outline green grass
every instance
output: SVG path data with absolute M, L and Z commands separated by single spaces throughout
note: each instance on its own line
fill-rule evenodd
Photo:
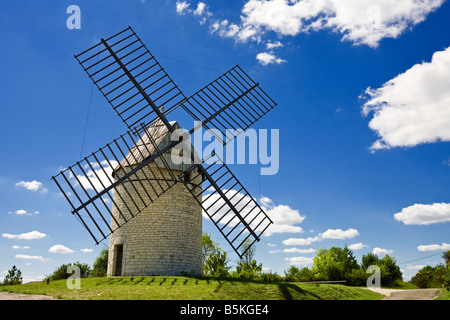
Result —
M 444 288 L 443 288 L 440 293 L 438 297 L 434 300 L 450 300 L 450 290 L 448 290 Z
M 275 283 L 260 282 L 228 278 L 215 279 L 209 278 L 147 276 L 149 277 L 134 277 L 133 281 L 130 277 L 106 278 L 81 278 L 81 289 L 67 289 L 66 280 L 51 281 L 48 285 L 44 282 L 7 286 L 0 286 L 0 291 L 30 294 L 48 295 L 59 299 L 94 300 L 219 300 L 375 300 L 382 299 L 382 295 L 366 289 L 341 285 L 323 284 Z
M 391 286 L 385 288 L 396 289 L 419 289 L 419 287 L 409 282 L 405 282 L 400 280 L 396 280 Z

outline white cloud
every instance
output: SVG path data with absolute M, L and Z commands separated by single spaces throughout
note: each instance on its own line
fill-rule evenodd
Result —
M 15 234 L 3 233 L 2 236 L 3 237 L 10 239 L 20 239 L 29 240 L 40 239 L 46 237 L 46 235 L 47 234 L 36 231 L 31 231 L 31 232 L 19 234 Z
M 208 10 L 203 2 L 198 2 L 196 10 L 189 9 L 190 2 L 177 0 L 176 5 L 176 12 L 183 15 L 190 13 L 199 17 L 200 24 L 205 24 L 209 19 L 209 30 L 211 34 L 216 34 L 221 37 L 232 38 L 237 42 L 254 41 L 258 43 L 266 43 L 266 48 L 270 50 L 274 48 L 283 46 L 281 41 L 263 40 L 263 37 L 272 37 L 276 35 L 277 39 L 315 31 L 326 30 L 342 35 L 342 40 L 351 42 L 356 45 L 366 45 L 374 48 L 378 46 L 381 40 L 385 38 L 397 38 L 406 31 L 425 20 L 428 14 L 438 9 L 445 0 L 360 0 L 356 1 L 352 0 L 247 0 L 242 7 L 239 21 L 230 23 L 226 17 L 217 18 Z M 265 66 L 268 59 L 272 63 L 281 63 L 285 60 L 275 57 L 272 52 L 260 54 L 258 61 Z
M 203 2 L 198 2 L 195 10 L 190 8 L 191 3 L 190 3 L 186 1 L 177 1 L 176 4 L 176 12 L 181 15 L 192 14 L 195 16 L 199 17 L 200 21 L 200 24 L 204 24 L 207 20 L 207 16 L 208 17 L 212 16 L 212 13 L 208 11 L 208 6 Z
M 42 261 L 46 261 L 48 259 L 46 259 L 41 256 L 36 256 L 20 254 L 15 255 L 15 258 L 24 259 L 38 260 Z
M 264 236 L 269 236 L 276 233 L 302 233 L 304 229 L 295 225 L 302 222 L 307 217 L 300 215 L 298 210 L 293 209 L 286 205 L 275 205 L 272 200 L 266 197 L 260 198 L 261 208 L 265 211 L 267 215 L 273 222 L 264 232 Z M 255 220 L 254 218 L 258 211 L 258 210 L 249 211 L 247 204 L 251 199 L 251 198 L 234 190 L 223 190 L 230 199 L 232 203 L 240 213 L 243 216 L 250 215 L 245 219 L 248 221 L 253 221 L 250 226 L 255 227 L 260 223 L 263 216 L 261 213 Z M 237 224 L 238 220 L 232 211 L 228 211 L 227 206 L 224 206 L 224 202 L 217 193 L 210 195 L 205 195 L 203 202 L 203 206 L 206 208 L 211 207 L 208 211 L 213 212 L 219 210 L 216 216 L 220 217 L 226 213 L 219 223 L 225 224 L 232 220 L 228 225 L 233 226 Z M 206 213 L 203 211 L 203 217 L 209 219 Z
M 407 225 L 428 225 L 438 223 L 446 222 L 450 221 L 450 203 L 435 203 L 430 205 L 428 204 L 416 204 L 402 209 L 402 211 L 394 214 L 395 220 L 402 222 Z
M 265 52 L 261 52 L 263 53 L 258 53 L 256 56 L 256 58 L 260 64 L 264 66 L 270 64 L 274 64 L 272 63 L 279 64 L 287 61 L 275 56 L 273 53 Z
M 385 149 L 396 147 L 411 147 L 421 144 L 442 141 L 450 141 L 450 89 L 450 47 L 445 50 L 434 53 L 431 62 L 425 62 L 415 65 L 403 73 L 390 80 L 377 89 L 367 88 L 366 93 L 369 99 L 363 106 L 362 112 L 365 117 L 373 111 L 373 117 L 368 126 L 380 137 L 371 147 L 372 150 Z
M 395 251 L 391 250 L 385 249 L 377 247 L 375 247 L 372 251 L 373 254 L 378 255 L 382 255 L 391 254 Z
M 203 14 L 205 10 L 206 6 L 206 4 L 202 2 L 198 2 L 197 8 L 193 11 L 194 16 L 195 15 L 199 15 L 199 16 Z
M 309 245 L 314 242 L 320 241 L 320 237 L 316 236 L 317 237 L 299 238 L 291 238 L 287 239 L 282 242 L 285 245 Z
M 348 230 L 334 229 L 329 229 L 325 231 L 325 232 L 321 234 L 321 239 L 346 239 L 353 238 L 359 235 L 359 232 L 355 229 L 349 228 Z
M 364 245 L 364 244 L 360 242 L 361 243 L 357 243 L 349 245 L 348 248 L 351 250 L 360 250 L 366 247 L 368 247 L 368 245 Z
M 27 212 L 27 211 L 23 209 L 18 209 L 20 210 L 17 210 L 13 212 L 12 211 L 8 213 L 10 214 L 15 213 L 13 214 L 20 215 L 28 215 L 39 214 L 39 211 L 34 211 L 33 213 L 29 212 Z
M 45 188 L 44 188 L 42 183 L 38 181 L 34 180 L 32 181 L 21 181 L 16 183 L 15 185 L 17 186 L 26 188 L 27 190 L 34 191 L 39 191 L 42 193 L 46 193 L 48 190 Z
M 346 239 L 353 238 L 359 235 L 359 233 L 356 229 L 350 228 L 346 230 L 338 229 L 328 229 L 324 232 L 319 234 L 318 236 L 305 238 L 290 238 L 283 241 L 283 245 L 309 245 L 314 242 L 321 241 L 325 239 Z
M 273 222 L 265 232 L 265 236 L 269 236 L 276 233 L 302 233 L 304 232 L 302 228 L 295 225 L 302 223 L 306 217 L 301 215 L 299 211 L 294 209 L 287 205 L 275 205 L 272 200 L 266 197 L 262 197 L 260 200 L 262 207 L 266 213 Z
M 417 247 L 418 251 L 443 251 L 450 250 L 450 244 L 444 243 L 440 244 L 442 245 L 436 244 L 424 245 L 420 245 Z
M 28 249 L 31 247 L 27 246 L 23 246 L 23 247 L 17 245 L 13 245 L 12 248 L 15 249 Z
M 291 265 L 303 266 L 310 265 L 313 263 L 313 258 L 307 257 L 297 256 L 299 257 L 293 257 L 285 258 L 285 261 L 289 261 L 287 262 Z
M 69 253 L 73 253 L 74 251 L 71 249 L 59 244 L 52 246 L 49 250 L 49 252 L 54 253 L 61 253 L 65 254 Z
M 283 47 L 283 44 L 279 41 L 271 42 L 273 41 L 268 41 L 266 44 L 266 49 L 271 50 L 278 47 Z
M 425 267 L 427 265 L 407 265 L 406 268 L 408 270 L 419 270 Z
M 232 36 L 237 40 L 242 41 L 259 39 L 265 34 L 275 33 L 278 37 L 291 36 L 313 31 L 326 30 L 341 34 L 343 40 L 372 47 L 376 47 L 383 38 L 396 38 L 404 32 L 424 20 L 429 13 L 440 7 L 444 0 L 360 0 L 356 2 L 351 0 L 248 0 L 244 5 L 241 11 L 241 20 L 238 26 L 239 32 Z
M 83 248 L 79 250 L 83 252 L 85 253 L 88 253 L 93 252 L 93 249 Z
M 285 253 L 313 253 L 317 250 L 311 248 L 307 249 L 291 248 L 287 248 L 282 250 L 277 250 L 269 251 L 269 253 L 276 253 L 280 252 Z
M 99 164 L 95 162 L 89 164 L 92 166 L 92 170 L 87 163 L 84 167 L 86 175 L 78 175 L 75 177 L 70 171 L 69 178 L 75 186 L 81 185 L 87 190 L 94 190 L 94 188 L 99 192 L 104 189 L 103 186 L 106 188 L 111 185 L 112 178 L 111 178 L 114 167 L 115 169 L 119 164 L 116 160 L 109 160 L 108 164 L 108 160 L 104 160 Z
M 188 7 L 191 5 L 185 1 L 177 1 L 176 4 L 176 12 L 179 14 L 186 14 L 188 11 Z

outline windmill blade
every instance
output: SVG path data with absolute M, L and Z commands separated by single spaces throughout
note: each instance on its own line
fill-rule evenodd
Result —
M 277 105 L 260 87 L 258 83 L 256 83 L 237 65 L 224 74 L 195 93 L 182 103 L 182 108 L 197 121 L 202 121 L 199 125 L 191 130 L 191 133 L 202 126 L 209 130 L 216 138 L 219 141 L 225 145 L 257 121 L 271 110 Z M 219 136 L 214 129 L 220 130 Z
M 107 39 L 101 39 L 101 42 L 79 54 L 74 56 L 128 128 L 135 133 L 140 133 L 141 123 L 146 127 L 161 115 L 167 115 L 174 111 L 185 98 L 181 91 L 136 34 L 130 26 L 120 32 Z M 165 111 L 160 111 L 160 106 L 164 106 Z
M 161 140 L 167 131 L 163 123 L 158 121 L 148 129 L 141 129 L 144 133 L 138 141 L 130 131 L 122 135 L 82 160 L 60 172 L 53 179 L 72 208 L 72 212 L 79 220 L 93 238 L 97 244 L 123 225 L 175 185 L 178 179 L 168 167 L 166 152 L 172 148 L 174 143 L 161 144 Z
M 215 225 L 241 259 L 245 253 L 262 234 L 273 222 L 259 205 L 219 157 L 216 156 L 216 161 L 209 165 L 194 165 L 188 170 L 182 174 L 183 181 L 191 193 L 202 207 L 204 216 L 206 215 Z M 198 181 L 198 176 L 202 176 L 202 187 L 193 181 Z M 191 173 L 195 168 L 199 172 L 195 174 Z M 209 158 L 205 158 L 204 163 L 208 163 Z M 241 251 L 245 244 L 246 250 L 242 252 Z

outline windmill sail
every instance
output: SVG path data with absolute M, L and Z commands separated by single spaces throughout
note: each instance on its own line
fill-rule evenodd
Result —
M 182 103 L 182 108 L 197 121 L 201 121 L 201 125 L 210 131 L 215 137 L 219 141 L 225 145 L 257 121 L 275 107 L 276 103 L 261 89 L 258 83 L 256 83 L 237 65 L 195 93 Z M 218 136 L 212 129 L 219 129 L 222 136 Z M 191 132 L 196 131 L 195 127 Z M 221 137 L 226 136 L 225 140 Z
M 186 186 L 201 206 L 203 210 L 203 214 L 211 220 L 238 255 L 242 258 L 246 251 L 241 251 L 244 244 L 250 244 L 246 246 L 247 251 L 255 241 L 259 241 L 262 234 L 273 222 L 250 194 L 218 156 L 213 156 L 216 157 L 215 161 L 207 166 L 196 165 L 192 166 L 191 170 L 187 170 L 184 175 L 188 174 L 194 168 L 198 169 L 198 175 L 190 175 L 191 179 L 183 179 Z M 203 175 L 202 189 L 193 183 L 199 175 Z
M 60 190 L 72 207 L 72 212 L 80 221 L 97 243 L 103 240 L 166 192 L 179 180 L 169 168 L 167 154 L 173 146 L 166 141 L 163 145 L 162 140 L 168 132 L 160 121 L 157 121 L 147 129 L 138 141 L 129 131 L 102 148 L 62 171 L 53 178 Z M 119 212 L 118 216 L 112 213 Z
M 77 55 L 74 56 L 128 128 L 134 132 L 140 131 L 142 123 L 146 127 L 160 116 L 153 106 L 164 106 L 163 115 L 167 115 L 174 111 L 185 98 L 177 86 L 131 28 L 130 26 L 124 30 L 101 42 Z

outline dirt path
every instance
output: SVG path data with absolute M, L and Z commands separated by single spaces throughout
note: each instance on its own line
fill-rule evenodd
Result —
M 0 300 L 58 300 L 50 296 L 42 295 L 19 294 L 15 293 L 14 293 L 0 292 Z
M 410 289 L 406 290 L 396 289 L 371 288 L 370 288 L 368 289 L 382 294 L 386 296 L 381 300 L 432 300 L 439 295 L 439 289 L 434 288 L 428 289 Z

